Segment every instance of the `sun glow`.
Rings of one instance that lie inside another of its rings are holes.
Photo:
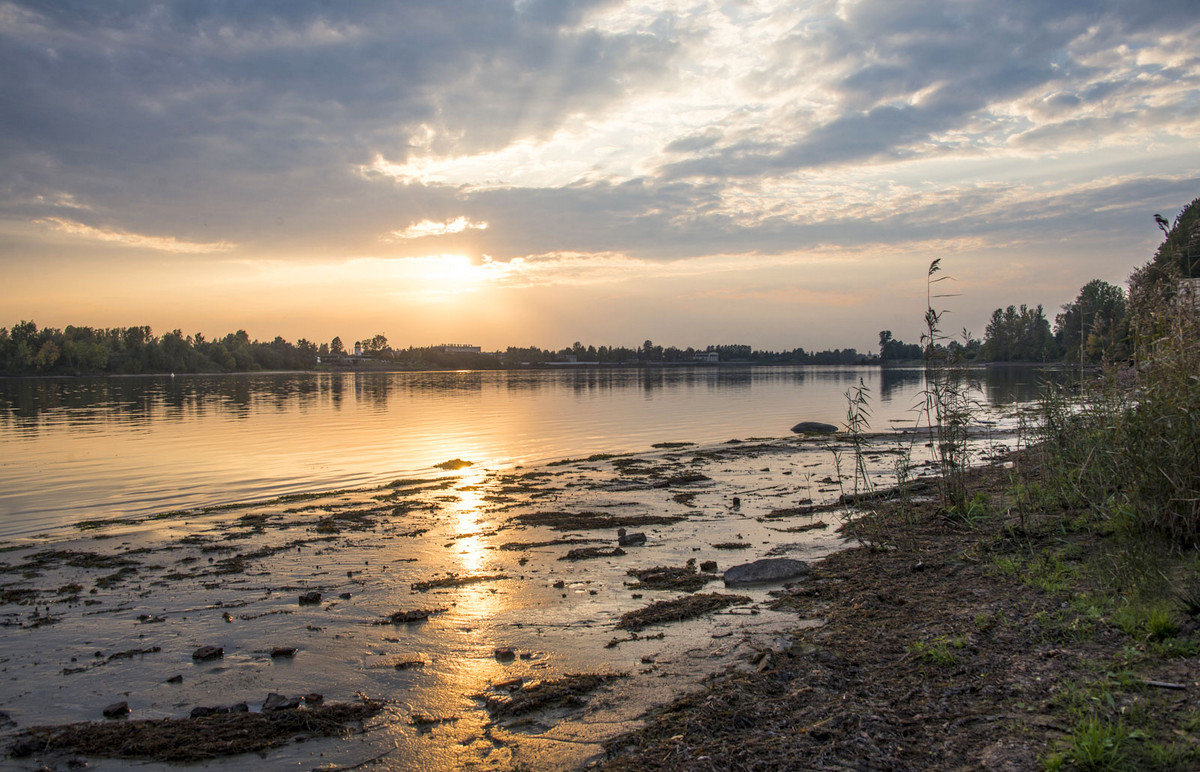
[[[408,280],[412,285],[402,288],[405,295],[414,294],[426,299],[445,299],[476,291],[488,284],[493,277],[490,260],[479,263],[464,255],[452,254],[442,254],[415,258],[409,258],[404,261]]]

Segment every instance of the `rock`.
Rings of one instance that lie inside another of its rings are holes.
[[[724,581],[726,586],[734,586],[763,583],[779,582],[810,574],[811,568],[804,562],[787,558],[765,558],[748,563],[732,566],[724,572]]]
[[[193,660],[200,661],[206,661],[223,657],[223,648],[210,645],[206,645],[200,647],[193,652],[192,656]]]
[[[353,595],[349,592],[343,592],[339,594],[339,598],[343,599],[344,600],[349,600],[352,596]]]
[[[515,651],[510,647],[499,647],[494,650],[494,657],[500,661],[510,661],[515,659]]]
[[[394,625],[405,624],[427,620],[430,615],[430,611],[423,609],[416,609],[414,610],[402,611],[396,612],[389,616],[389,621]]]
[[[395,663],[394,668],[399,671],[407,670],[416,667],[423,667],[426,663],[420,659],[409,659],[405,660],[402,660]]]
[[[297,647],[276,647],[271,650],[270,655],[273,658],[290,658],[294,656],[297,651]]]
[[[309,591],[299,596],[299,605],[313,605],[321,603],[322,596],[320,592],[316,591]]]
[[[41,753],[47,749],[48,743],[45,739],[37,737],[26,737],[17,740],[10,748],[9,752],[12,757],[19,758],[27,757],[36,753]]]
[[[618,543],[620,547],[638,546],[645,545],[647,538],[644,532],[638,532],[631,534],[627,534],[626,529],[620,528],[618,531]]]
[[[301,702],[301,697],[286,697],[278,693],[270,692],[264,702],[262,708],[263,712],[295,709],[299,707]]]
[[[112,719],[125,717],[131,712],[127,702],[123,701],[111,704],[103,708],[102,712],[104,717]]]
[[[558,580],[554,582],[553,587],[560,589],[565,588],[565,580]]]
[[[304,702],[309,705],[319,705],[323,703],[324,698],[322,694],[313,692],[305,695],[304,698]]]
[[[716,572],[718,569],[718,565],[716,561],[710,560],[709,561],[705,561],[700,564],[700,570],[704,572]]]
[[[812,421],[803,421],[792,427],[791,431],[800,434],[832,434],[838,432],[838,427],[834,425]]]
[[[182,674],[177,674],[167,679],[165,683],[178,684],[183,682],[183,678]]]

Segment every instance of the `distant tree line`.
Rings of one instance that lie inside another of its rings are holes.
[[[201,333],[186,335],[177,329],[157,337],[148,326],[101,328],[77,326],[39,328],[34,321],[23,321],[10,328],[0,327],[0,375],[136,374],[141,373],[221,373],[266,370],[307,370],[325,366],[369,367],[415,369],[492,369],[544,365],[571,360],[607,364],[678,364],[694,362],[700,352],[716,352],[721,362],[737,361],[760,364],[864,364],[876,361],[875,356],[850,349],[810,352],[800,348],[782,352],[754,350],[750,345],[713,345],[705,349],[664,347],[647,340],[641,347],[574,345],[557,350],[534,347],[510,347],[499,354],[449,350],[442,346],[392,348],[382,332],[346,347],[339,336],[321,345],[301,338],[294,344],[278,336],[269,342],[252,340],[244,330],[209,340]],[[355,356],[355,345],[362,354]]]
[[[1172,224],[1156,214],[1155,219],[1166,237],[1149,263],[1134,271],[1129,280],[1129,291],[1099,279],[1091,280],[1081,288],[1075,300],[1063,306],[1051,325],[1042,306],[1012,305],[993,311],[982,340],[969,339],[948,344],[961,359],[994,362],[1005,361],[1091,363],[1126,360],[1131,356],[1130,331],[1130,297],[1152,293],[1171,295],[1177,291],[1179,279],[1200,277],[1200,197],[1186,205]],[[922,344],[906,344],[894,338],[890,330],[880,331],[879,360],[884,363],[923,359],[926,352]]]
[[[178,329],[156,337],[148,326],[101,328],[69,326],[63,329],[38,327],[33,321],[23,321],[10,328],[0,327],[0,374],[13,375],[101,373],[122,374],[179,372],[184,373],[214,373],[257,370],[308,369],[315,363],[318,347],[304,338],[293,344],[278,336],[271,342],[252,341],[244,330],[209,340],[203,334],[185,335]]]

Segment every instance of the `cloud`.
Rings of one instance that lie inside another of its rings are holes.
[[[629,275],[723,281],[729,293],[758,291],[742,273],[777,268],[785,256],[846,255],[876,263],[915,261],[922,250],[1023,257],[1073,276],[1136,261],[1155,232],[1146,212],[1169,212],[1200,193],[1200,53],[1194,0],[1095,0],[970,2],[637,0],[581,2],[488,0],[332,3],[310,0],[271,4],[66,4],[0,0],[0,232],[6,269],[32,271],[37,254],[80,263],[95,257],[86,242],[205,256],[237,247],[238,256],[297,265],[324,265],[369,255],[355,276],[428,256],[429,246],[471,261],[473,276],[496,288],[608,286]],[[80,249],[61,249],[63,235],[76,239]]]
[[[97,228],[75,221],[54,217],[49,217],[33,221],[74,237],[124,246],[180,254],[204,254],[229,251],[235,248],[235,244],[223,242],[204,243],[184,241],[171,237],[150,236],[116,229]]]
[[[401,229],[391,231],[387,237],[394,240],[404,240],[430,237],[461,233],[467,230],[487,230],[488,222],[476,222],[470,220],[463,215],[453,219],[440,222],[425,219]]]

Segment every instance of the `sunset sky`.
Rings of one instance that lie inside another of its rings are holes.
[[[698,0],[458,2],[0,2],[0,326],[31,318],[43,326],[144,324],[212,335],[244,327],[252,336],[352,340],[383,331],[395,347],[466,341],[489,348],[511,345],[744,343],[764,348],[875,347],[880,328],[915,342],[923,311],[925,267],[936,256],[955,281],[948,326],[982,332],[987,315],[998,305],[1044,303],[1052,314],[1092,277],[1121,283],[1161,240],[1152,215],[1171,216],[1200,193],[1200,14],[1196,1],[705,2]]]

